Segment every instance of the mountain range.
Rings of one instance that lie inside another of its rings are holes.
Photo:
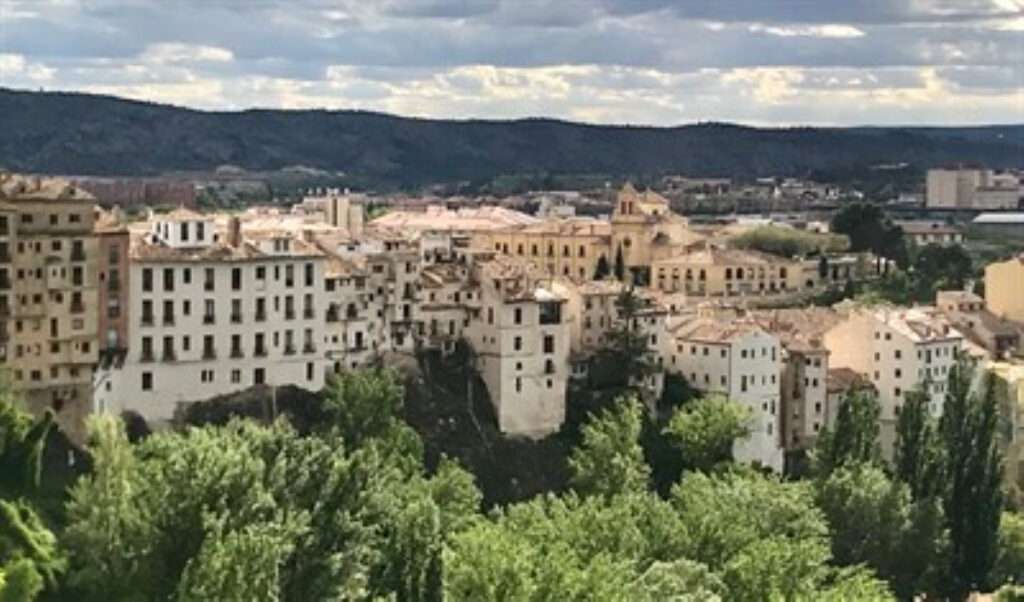
[[[568,174],[734,176],[800,175],[873,166],[909,164],[918,168],[969,161],[995,167],[1024,167],[1024,125],[949,127],[758,128],[724,123],[703,123],[673,127],[592,125],[549,119],[524,119],[507,121],[423,119],[352,110],[248,110],[232,112],[211,112],[91,94],[0,89],[0,167],[15,171],[85,175],[133,176],[188,171],[209,171],[225,165],[260,171],[301,168],[357,175],[370,180],[407,184],[486,179],[506,174]]]

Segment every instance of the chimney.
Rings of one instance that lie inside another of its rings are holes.
[[[227,226],[227,244],[232,247],[237,247],[241,246],[242,239],[241,232],[241,222],[239,217],[235,216],[231,216],[228,221]]]

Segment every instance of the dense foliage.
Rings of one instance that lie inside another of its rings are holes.
[[[845,251],[849,246],[849,241],[846,237],[832,234],[821,234],[793,228],[777,226],[760,226],[731,238],[729,243],[737,248],[751,249],[787,258],[812,255],[822,253],[833,253]]]

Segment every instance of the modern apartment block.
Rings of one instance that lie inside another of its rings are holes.
[[[691,386],[705,393],[721,394],[745,406],[751,412],[750,437],[735,444],[734,455],[739,461],[756,462],[777,472],[782,470],[784,457],[780,414],[782,410],[781,395],[782,351],[779,339],[767,332],[751,319],[726,319],[704,316],[699,316],[675,326],[674,345],[664,363],[666,370],[678,372],[687,379]]]
[[[976,167],[954,166],[946,168],[932,169],[928,170],[926,178],[926,204],[928,208],[941,209],[1003,210],[1017,209],[1024,192],[1021,182],[1021,174],[1013,171],[997,171]]]
[[[296,385],[313,391],[323,388],[326,364],[321,346],[327,304],[324,287],[325,255],[316,245],[282,233],[242,234],[238,220],[230,221],[226,231],[218,232],[210,218],[180,209],[152,221],[150,231],[133,242],[129,280],[130,297],[127,357],[123,363],[98,374],[96,404],[98,411],[133,410],[156,424],[170,420],[181,404],[237,391],[255,385]]]
[[[5,365],[15,388],[20,391],[30,410],[36,413],[49,409],[55,410],[58,423],[73,440],[83,440],[84,417],[91,409],[93,368],[98,356],[98,241],[93,232],[93,196],[61,180],[0,175],[0,306]]]
[[[927,393],[930,412],[937,417],[942,414],[948,375],[965,343],[964,338],[940,313],[928,308],[883,308],[852,311],[845,319],[825,333],[824,342],[830,353],[830,366],[849,368],[868,377],[877,390],[881,408],[881,441],[884,452],[891,453],[899,413],[909,393],[920,387]]]

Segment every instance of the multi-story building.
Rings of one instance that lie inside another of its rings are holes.
[[[5,362],[15,386],[21,393],[30,410],[36,413],[49,409],[55,410],[58,424],[75,441],[84,438],[84,418],[91,408],[93,367],[98,357],[98,306],[97,273],[98,243],[93,231],[93,196],[61,180],[0,175],[0,203],[5,204],[0,214],[0,293],[4,293],[2,306],[6,352]]]
[[[1024,329],[1024,325],[1000,318],[986,309],[984,300],[974,293],[963,291],[938,291],[936,298],[936,307],[970,342],[984,350],[988,357],[994,359],[1005,358],[1021,350],[1021,334]]]
[[[109,213],[101,213],[97,215],[94,228],[98,241],[97,265],[98,269],[98,331],[100,339],[99,361],[102,366],[123,362],[127,350],[129,315],[128,283],[129,273],[130,234],[127,226],[122,223],[120,213],[116,211]]]
[[[756,462],[780,473],[783,467],[783,449],[780,413],[782,405],[780,397],[781,349],[778,338],[765,331],[753,320],[743,318],[729,319],[699,316],[675,326],[673,344],[664,363],[666,370],[680,373],[695,388],[706,394],[720,394],[747,407],[751,414],[750,436],[734,445],[734,455],[739,461]]]
[[[993,313],[1002,318],[1024,323],[1024,253],[1002,262],[995,262],[985,267],[985,299],[988,309]]]
[[[928,208],[945,209],[1000,210],[1017,209],[1022,196],[1021,175],[1012,171],[997,171],[976,167],[955,166],[928,170],[926,178],[926,203]]]
[[[764,253],[732,249],[707,244],[696,247],[683,254],[655,261],[653,265],[654,275],[653,287],[669,292],[685,291],[688,295],[716,297],[768,295],[800,291],[803,270],[800,262],[784,260]]]
[[[469,301],[471,318],[463,333],[474,351],[476,365],[486,386],[496,413],[499,428],[504,433],[528,436],[541,436],[557,431],[564,421],[566,392],[569,372],[570,330],[565,309],[566,297],[549,277],[529,263],[487,252],[465,254],[472,279],[478,283],[478,295]]]
[[[168,422],[181,405],[241,390],[254,385],[296,385],[314,391],[322,388],[327,365],[321,350],[326,302],[324,287],[324,254],[316,245],[294,237],[271,233],[243,235],[238,219],[230,222],[226,232],[217,232],[211,219],[188,210],[180,209],[152,220],[150,231],[133,241],[130,261],[128,351],[124,363],[102,372],[97,380],[96,406],[99,411],[133,410],[151,422]]]
[[[964,345],[964,338],[947,319],[933,309],[923,308],[882,308],[854,310],[846,318],[825,333],[823,342],[830,353],[830,366],[846,368],[867,375],[877,390],[881,408],[881,443],[886,453],[891,453],[899,413],[909,393],[920,388],[927,396],[929,409],[936,418],[942,414],[948,375]]]
[[[903,231],[905,238],[917,246],[922,247],[929,245],[949,246],[963,243],[964,239],[963,231],[957,227],[943,222],[927,221],[895,221],[896,225],[900,226]]]

